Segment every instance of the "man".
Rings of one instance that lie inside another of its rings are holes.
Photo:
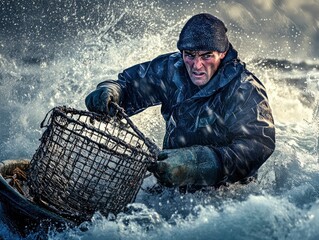
[[[275,145],[275,128],[265,89],[261,82],[245,68],[245,64],[238,59],[237,52],[229,42],[226,34],[227,30],[223,22],[210,14],[198,14],[189,19],[181,31],[177,45],[180,52],[171,53],[160,56],[151,61],[133,66],[120,73],[117,80],[108,80],[99,84],[96,90],[89,94],[85,100],[88,110],[102,113],[115,114],[109,102],[116,102],[125,109],[128,115],[133,115],[151,106],[162,104],[161,112],[166,122],[166,132],[163,143],[163,150],[159,153],[156,165],[149,168],[163,185],[170,186],[199,188],[205,186],[216,186],[229,182],[244,181],[255,175],[258,169],[274,151]]]

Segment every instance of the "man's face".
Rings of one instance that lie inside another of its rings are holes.
[[[202,86],[208,83],[217,70],[219,66],[221,61],[225,56],[227,52],[221,53],[214,51],[195,51],[183,50],[183,60],[187,69],[189,75],[192,82],[197,86]]]

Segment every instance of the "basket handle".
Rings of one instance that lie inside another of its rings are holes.
[[[53,112],[54,108],[51,109],[51,110],[47,112],[44,118],[40,124],[40,128],[47,127],[49,126],[48,123],[52,117],[51,112]],[[50,113],[50,117],[49,115]]]
[[[145,143],[149,148],[151,152],[155,155],[155,160],[158,154],[160,150],[161,151],[159,147],[152,141],[143,134],[135,125],[126,113],[124,109],[117,104],[113,102],[109,103],[119,112],[120,112],[120,114],[129,124],[139,137],[141,137],[145,142]]]

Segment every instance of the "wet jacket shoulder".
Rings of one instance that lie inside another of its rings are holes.
[[[122,88],[123,94],[122,98],[123,100],[121,104],[124,108],[129,116],[144,110],[148,107],[169,102],[171,94],[174,94],[176,87],[171,80],[175,70],[174,64],[181,60],[181,53],[170,53],[159,56],[151,61],[138,64],[127,69],[118,75],[118,82]]]
[[[221,181],[228,182],[234,182],[240,180],[245,180],[246,178],[255,174],[260,166],[266,161],[273,152],[275,148],[275,131],[274,122],[271,109],[269,105],[265,87],[253,74],[246,70],[245,66],[239,63],[243,67],[243,71],[221,90],[220,98],[222,106],[216,114],[218,116],[221,126],[225,127],[224,131],[221,135],[226,137],[227,141],[216,145],[212,147],[222,161],[223,168]]]

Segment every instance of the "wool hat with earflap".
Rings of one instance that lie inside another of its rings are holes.
[[[229,47],[229,43],[228,38],[226,34],[227,30],[223,22],[216,17],[210,14],[206,13],[201,13],[194,16],[190,18],[182,29],[177,43],[177,47],[180,51],[184,50],[201,51],[214,51],[223,52],[227,51]]]

